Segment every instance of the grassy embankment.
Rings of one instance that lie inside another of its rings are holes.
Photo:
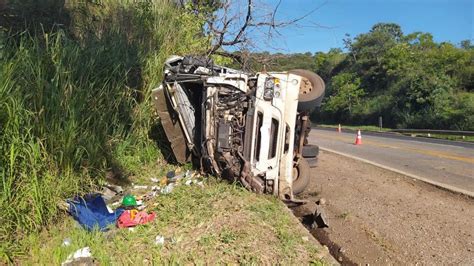
[[[91,2],[57,1],[42,0],[38,1],[12,1],[0,11],[0,125],[0,259],[8,261],[22,254],[30,244],[23,240],[43,227],[58,220],[58,202],[77,193],[88,191],[101,184],[107,171],[119,172],[124,176],[137,172],[141,165],[151,163],[163,157],[152,138],[157,121],[153,117],[149,98],[150,90],[160,82],[164,59],[171,54],[198,51],[207,40],[196,35],[200,32],[200,26],[194,17],[174,7],[166,0],[150,2],[106,1],[96,4]]]
[[[315,244],[308,236],[308,232],[299,225],[297,219],[291,216],[282,202],[272,196],[252,194],[239,186],[235,186],[210,178],[203,187],[195,185],[188,186],[182,185],[175,188],[171,194],[159,195],[146,203],[149,211],[156,211],[157,219],[150,224],[137,227],[132,231],[125,229],[114,229],[106,233],[96,232],[89,233],[78,227],[72,219],[68,218],[49,228],[39,235],[32,236],[28,240],[32,247],[26,257],[20,260],[20,264],[58,264],[65,260],[68,255],[80,248],[89,246],[93,256],[100,264],[187,264],[191,263],[202,264],[241,264],[320,264],[324,261],[319,257],[322,251],[315,248]],[[139,179],[146,180],[155,173],[149,169]],[[165,237],[164,245],[154,243],[158,235]],[[71,239],[71,246],[61,246],[65,238]],[[147,184],[146,181],[137,181],[141,184]]]
[[[464,136],[454,135],[434,134],[430,134],[430,136],[427,135],[429,134],[421,133],[415,133],[417,134],[411,133],[407,133],[404,135],[416,136],[430,138],[444,139],[448,140],[459,141],[474,142],[474,137],[472,136]],[[388,132],[392,130],[391,128],[382,128],[380,131],[380,128],[375,126],[357,126],[345,125],[341,125],[342,129],[359,130],[365,131],[380,132]],[[334,129],[338,128],[338,125],[328,124],[318,124],[318,126],[329,128],[334,128]]]
[[[282,203],[272,197],[258,196],[234,186],[213,181],[203,188],[182,186],[169,195],[157,197],[147,210],[156,210],[159,216],[154,224],[137,228],[133,231],[119,230],[104,234],[97,232],[89,233],[77,227],[71,219],[59,210],[57,203],[73,195],[93,190],[103,183],[106,172],[113,172],[134,183],[148,180],[150,174],[160,176],[172,166],[165,165],[157,144],[164,138],[155,132],[156,124],[149,99],[150,90],[160,82],[164,59],[171,54],[197,53],[209,40],[201,35],[199,19],[174,7],[166,0],[150,2],[102,1],[100,5],[89,2],[57,1],[11,1],[1,17],[0,40],[0,236],[0,261],[7,262],[15,261],[27,264],[57,264],[65,259],[69,253],[84,246],[90,246],[94,257],[101,263],[160,262],[214,262],[218,261],[276,263],[284,262],[305,263],[313,261],[317,255],[312,243],[303,240],[304,232],[297,232],[296,222],[286,211]],[[168,243],[161,247],[153,244],[157,234],[175,238],[177,243]],[[61,243],[67,237],[71,238],[72,246],[62,247]]]

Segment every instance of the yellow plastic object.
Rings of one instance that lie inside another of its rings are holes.
[[[134,209],[132,210],[130,210],[130,219],[133,220],[138,212],[138,210]]]

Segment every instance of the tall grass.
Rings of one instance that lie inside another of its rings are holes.
[[[184,10],[179,10],[165,0],[152,1],[103,1],[99,4],[88,2],[70,1],[59,14],[58,21],[68,21],[67,25],[54,23],[49,25],[30,23],[35,17],[35,13],[14,14],[18,20],[24,20],[23,24],[14,22],[3,27],[7,29],[0,37],[0,178],[0,257],[8,261],[25,251],[22,241],[25,235],[36,232],[43,226],[57,219],[59,201],[76,193],[93,188],[103,177],[106,170],[112,167],[132,171],[140,165],[159,158],[159,151],[148,136],[154,122],[149,99],[151,89],[159,83],[164,59],[172,53],[196,52],[206,44],[207,39],[197,36],[201,26]],[[62,2],[44,0],[45,4]],[[37,4],[30,1],[35,9]]]

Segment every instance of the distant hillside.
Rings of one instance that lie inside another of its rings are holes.
[[[370,124],[377,124],[378,117],[382,116],[386,126],[402,128],[421,128],[467,130],[474,130],[474,46],[467,40],[458,45],[434,42],[432,34],[419,32],[404,34],[398,24],[382,23],[373,26],[370,32],[345,39],[346,53],[340,49],[333,49],[326,53],[282,54],[261,53],[252,55],[256,60],[251,60],[250,67],[261,71],[264,61],[267,70],[284,70],[302,68],[315,71],[325,80],[327,87],[325,102],[321,110],[313,114],[314,118],[327,123]]]

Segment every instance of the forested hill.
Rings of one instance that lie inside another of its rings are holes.
[[[436,43],[430,33],[416,32],[405,35],[398,24],[381,23],[373,26],[370,31],[352,38],[348,37],[344,40],[346,50],[333,49],[326,53],[282,54],[255,54],[259,57],[270,57],[272,62],[265,67],[271,70],[285,70],[299,68],[314,70],[325,80],[327,87],[325,103],[320,111],[313,114],[314,118],[327,123],[376,124],[381,115],[386,126],[402,128],[422,128],[468,130],[474,130],[474,47],[470,41],[464,41],[460,44]],[[262,67],[254,65],[254,68]]]

